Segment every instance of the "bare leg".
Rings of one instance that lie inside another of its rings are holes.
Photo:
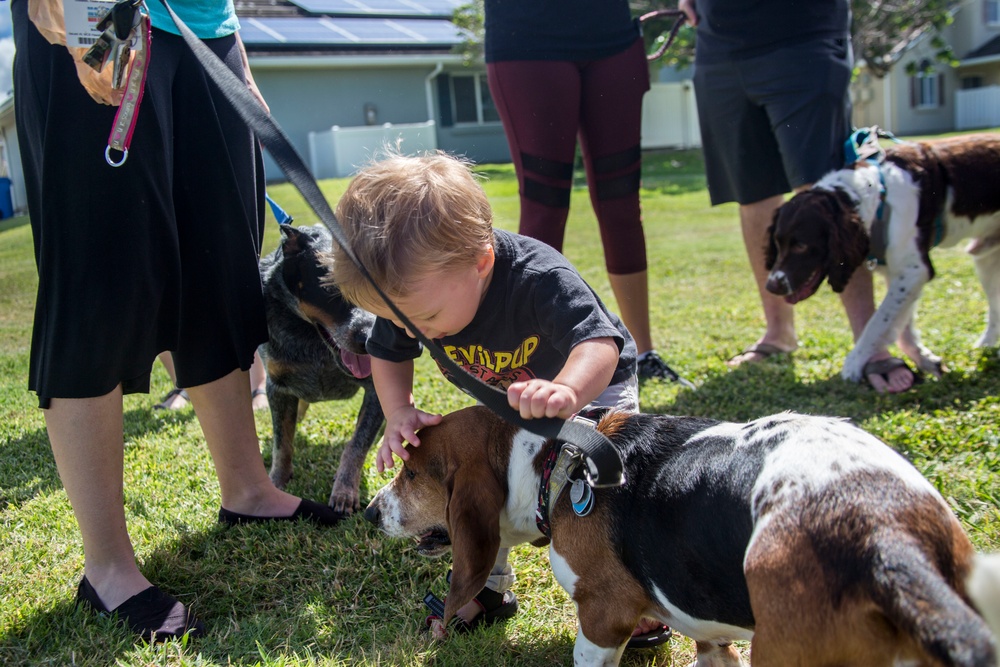
[[[609,281],[617,302],[618,308],[622,321],[634,338],[639,355],[654,348],[651,336],[649,313],[648,280],[647,270],[629,274],[608,274]]]
[[[764,313],[766,326],[764,334],[754,344],[768,344],[784,351],[791,351],[797,348],[798,344],[795,331],[793,306],[789,304],[781,297],[772,294],[766,289],[767,273],[764,250],[767,240],[767,231],[772,222],[774,212],[782,203],[784,198],[781,194],[764,200],[740,206],[740,219],[743,238]],[[762,360],[766,355],[754,352],[747,352],[733,357],[728,363],[732,368],[748,362],[756,362]]]
[[[164,367],[170,377],[173,388],[169,394],[159,403],[154,407],[161,409],[175,410],[184,408],[188,406],[189,402],[183,393],[177,390],[177,383],[172,354],[168,351],[159,353],[158,358]]]
[[[48,434],[58,470],[80,529],[85,557],[84,569],[85,575],[107,608],[113,609],[132,596],[149,587],[150,583],[139,571],[127,530],[123,500],[123,432],[122,395],[119,387],[107,395],[83,399],[53,399],[50,408],[44,411]]]
[[[249,371],[249,377],[252,401],[252,407],[254,411],[269,409],[268,400],[266,392],[266,382],[267,378],[265,365],[258,352],[255,350],[253,363]]]
[[[237,369],[215,381],[188,389],[215,465],[220,486],[222,506],[230,511],[253,516],[289,516],[297,509],[300,499],[276,488],[271,481],[264,466],[250,404],[248,373]]]

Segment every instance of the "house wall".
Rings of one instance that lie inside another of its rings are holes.
[[[1000,23],[987,24],[986,18],[985,3],[981,0],[965,0],[962,4],[961,10],[955,13],[953,24],[946,29],[950,42],[955,49],[958,58],[962,59],[970,52],[989,41],[1000,34]]]
[[[854,102],[854,125],[859,126],[878,125],[900,136],[930,134],[959,129],[958,106],[963,79],[975,76],[981,77],[983,86],[1000,85],[1000,62],[990,62],[954,67],[934,60],[934,49],[928,37],[924,36],[916,41],[900,55],[890,74],[884,79],[875,78],[862,66],[852,86],[852,98]],[[1000,34],[1000,24],[988,25],[985,20],[983,0],[966,0],[954,14],[954,22],[943,30],[943,36],[954,49],[956,57],[961,60],[969,53]],[[920,63],[925,59],[930,60],[940,77],[939,84],[943,86],[942,105],[932,108],[914,107],[911,101],[911,78],[906,72],[907,65]]]
[[[476,162],[510,162],[510,156],[502,126],[498,123],[475,126],[442,126],[436,79],[427,80],[437,71],[435,64],[372,66],[282,66],[275,58],[259,64],[251,56],[250,63],[255,79],[276,120],[305,161],[309,162],[309,133],[329,130],[332,126],[351,127],[366,127],[366,106],[375,107],[375,124],[411,124],[435,120],[438,149],[463,155]],[[284,177],[276,163],[265,153],[265,169],[268,181],[282,181]],[[372,146],[374,152],[380,146]]]
[[[365,105],[374,105],[376,124],[390,123],[397,124],[427,121],[427,107],[424,80],[431,68],[414,69],[392,68],[342,69],[255,67],[251,58],[251,66],[255,80],[275,119],[305,161],[309,161],[309,132],[328,130],[333,126],[365,126]],[[268,181],[285,180],[279,167],[265,154],[265,170]]]

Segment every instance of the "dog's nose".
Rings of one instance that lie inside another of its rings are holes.
[[[364,513],[364,518],[371,523],[377,526],[381,525],[381,512],[379,508],[373,504],[370,504],[366,509]]]
[[[766,284],[766,289],[773,294],[780,296],[789,295],[792,291],[787,275],[782,271],[774,271],[769,274]]]

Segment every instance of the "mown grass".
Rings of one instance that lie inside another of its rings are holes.
[[[31,235],[25,218],[0,221],[0,566],[0,663],[7,665],[259,665],[275,667],[325,665],[571,665],[575,629],[572,605],[550,576],[545,551],[522,546],[513,555],[522,610],[508,626],[433,645],[423,633],[423,592],[445,593],[448,562],[420,559],[408,543],[387,539],[357,516],[327,531],[304,525],[251,526],[225,530],[215,524],[219,490],[193,412],[153,412],[152,405],[169,387],[167,376],[157,365],[152,396],[126,396],[126,501],[131,533],[144,573],[195,607],[212,632],[192,645],[139,646],[109,622],[74,609],[73,598],[83,559],[74,519],[55,470],[40,411],[25,385],[35,283]],[[744,420],[783,410],[848,417],[901,451],[941,490],[980,550],[1000,550],[1000,461],[996,426],[1000,412],[1000,364],[996,349],[976,350],[970,345],[981,330],[986,305],[970,261],[957,248],[934,252],[938,276],[926,289],[919,318],[926,342],[946,359],[951,372],[900,396],[883,396],[839,380],[838,371],[852,341],[838,299],[826,288],[796,308],[801,348],[790,357],[730,371],[723,361],[756,339],[763,325],[732,205],[710,208],[698,152],[657,152],[644,157],[643,207],[649,254],[654,336],[664,357],[699,386],[693,393],[659,381],[643,384],[641,398],[645,411]],[[360,401],[314,405],[297,432],[296,473],[289,490],[314,499],[327,498],[341,449],[349,436]],[[596,224],[583,185],[575,190],[565,252],[612,306]],[[481,167],[499,228],[517,229],[516,180],[509,164]],[[443,381],[426,357],[419,363],[416,396],[430,410],[449,411],[470,403],[468,398]],[[678,637],[661,650],[626,654],[625,665],[685,665],[692,659],[693,643]],[[302,225],[317,221],[289,185],[277,185],[269,191]],[[366,501],[388,478],[368,466],[361,492]],[[266,413],[256,416],[261,445],[269,459],[270,419]],[[323,181],[324,194],[334,203],[347,181]],[[266,248],[274,248],[278,231],[269,223]]]

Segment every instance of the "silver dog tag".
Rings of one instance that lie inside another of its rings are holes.
[[[592,509],[594,504],[594,498],[592,488],[582,479],[577,479],[572,482],[570,490],[570,498],[574,512],[581,517],[588,515]]]

